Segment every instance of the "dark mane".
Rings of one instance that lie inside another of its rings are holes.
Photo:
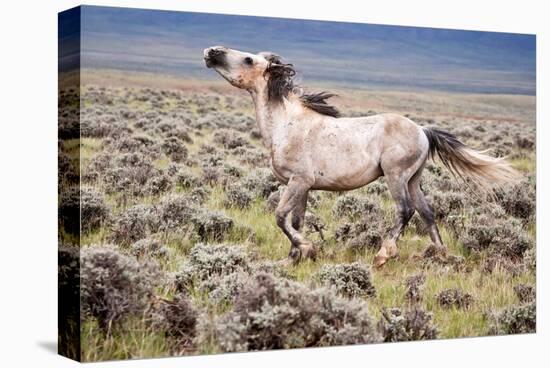
[[[286,98],[293,89],[294,85],[293,79],[296,74],[292,64],[285,64],[281,62],[280,58],[274,56],[268,59],[270,62],[269,66],[265,69],[264,75],[268,75],[267,87],[268,89],[268,100],[276,102],[282,102],[283,98]]]
[[[337,108],[333,106],[328,104],[326,100],[337,95],[327,92],[323,91],[323,92],[308,94],[304,94],[299,97],[301,101],[304,106],[317,112],[323,115],[335,117],[339,117],[340,113]]]
[[[268,101],[279,103],[282,102],[283,98],[287,98],[289,94],[295,89],[294,78],[296,72],[292,64],[283,63],[281,59],[278,55],[265,53],[264,55],[270,63],[263,74],[268,76],[267,86],[268,92]],[[320,93],[302,94],[299,98],[303,106],[324,115],[335,117],[339,117],[341,113],[333,106],[328,104],[326,100],[336,95],[326,92],[318,92]]]

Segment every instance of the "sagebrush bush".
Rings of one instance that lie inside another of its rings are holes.
[[[112,153],[103,151],[90,158],[89,163],[87,170],[83,170],[82,175],[86,175],[86,171],[89,172],[93,172],[102,175],[105,173],[108,168],[110,168],[113,163],[113,158]]]
[[[398,308],[385,309],[382,314],[383,316],[379,323],[379,328],[383,336],[385,342],[428,340],[437,338],[438,332],[437,328],[433,324],[432,319],[433,317],[431,313],[427,312],[419,307],[415,307],[404,311]]]
[[[199,155],[200,161],[200,165],[203,169],[207,168],[211,168],[220,169],[217,173],[221,173],[221,169],[225,161],[225,157],[221,154],[216,151],[213,153],[211,153]]]
[[[421,258],[424,264],[429,265],[434,265],[446,267],[453,269],[456,272],[462,272],[466,271],[465,266],[465,261],[464,257],[446,253],[444,248],[439,247],[432,243],[423,251]]]
[[[335,229],[334,237],[336,241],[340,242],[344,242],[350,239],[354,236],[353,229],[354,223],[345,222],[341,224]]]
[[[217,274],[203,280],[200,284],[199,289],[203,292],[208,293],[208,300],[212,303],[216,304],[223,303],[233,303],[243,288],[250,277],[250,273],[240,270],[227,274]]]
[[[108,144],[113,148],[123,153],[140,152],[145,154],[149,154],[153,153],[152,146],[153,148],[154,142],[150,138],[143,136],[135,137],[129,136],[125,136],[120,139],[109,140]]]
[[[225,149],[232,149],[243,146],[248,145],[247,140],[239,134],[233,130],[229,129],[222,129],[214,132],[213,137],[213,141],[218,144],[222,145]]]
[[[203,166],[201,180],[204,185],[208,185],[212,187],[216,185],[220,180],[220,171],[218,167],[214,166],[206,165],[207,166]]]
[[[352,238],[347,242],[346,247],[354,251],[359,253],[363,253],[367,249],[379,249],[382,243],[383,239],[383,235],[382,231],[378,228],[374,227],[375,228],[369,228],[361,232],[357,235]]]
[[[66,126],[73,129],[78,134],[73,138],[79,138],[78,131],[81,137],[100,138],[108,137],[120,132],[123,127],[119,124],[114,124],[114,121],[108,121],[111,119],[92,119],[94,120],[86,119],[81,119],[80,126],[79,128],[78,124],[78,120],[75,118],[76,126]],[[60,120],[60,126],[64,126],[63,122]],[[60,131],[60,138],[62,138],[63,133],[62,135]]]
[[[171,136],[164,139],[161,146],[164,153],[172,159],[173,161],[178,162],[184,161],[188,156],[188,151],[185,145],[181,140],[174,136]]]
[[[497,191],[496,192],[497,199],[506,212],[508,214],[519,218],[526,221],[531,219],[535,215],[536,205],[536,196],[535,189],[526,181],[524,181],[519,183],[506,186]]]
[[[365,303],[357,299],[349,300],[338,297],[332,290],[323,288],[312,291],[301,284],[277,278],[269,274],[262,273],[255,276],[249,280],[239,295],[232,310],[218,319],[215,327],[217,342],[223,351],[247,351],[316,346],[328,346],[348,344],[379,342],[379,336],[369,316]]]
[[[536,290],[534,286],[532,285],[520,284],[518,284],[514,286],[514,291],[516,295],[521,303],[531,302],[536,300]]]
[[[530,248],[524,253],[524,262],[526,267],[532,271],[536,271],[536,247],[534,246]]]
[[[240,184],[236,183],[231,185],[226,188],[225,193],[224,206],[229,207],[233,207],[241,209],[245,209],[249,208],[252,202],[253,198],[249,191],[243,188]]]
[[[192,223],[193,219],[200,211],[196,206],[194,201],[188,195],[174,194],[169,194],[161,199],[158,204],[155,215],[161,230],[173,230]]]
[[[448,191],[450,192],[441,192],[437,191],[431,196],[430,201],[433,207],[436,217],[441,220],[446,220],[450,215],[454,214],[458,214],[464,207],[466,203],[466,198],[463,193]]]
[[[259,165],[264,166],[269,166],[269,162],[268,157],[265,150],[261,150],[255,147],[239,147],[234,149],[233,149],[231,153],[236,156],[237,156],[240,163],[246,165],[254,166],[255,167]]]
[[[170,255],[170,250],[165,246],[156,238],[145,238],[138,241],[131,245],[131,251],[133,255],[139,258],[145,256],[151,256],[161,258],[166,258]]]
[[[382,198],[388,198],[389,196],[389,191],[386,184],[382,181],[379,179],[369,184],[366,188],[368,194],[372,194],[382,196]]]
[[[218,151],[216,147],[214,145],[206,144],[201,144],[200,148],[199,149],[198,154],[201,155],[213,154],[217,152]]]
[[[252,274],[264,273],[268,273],[274,276],[282,278],[293,279],[292,275],[288,272],[280,262],[276,261],[265,261],[257,263],[252,263],[251,266],[252,270]]]
[[[470,210],[472,211],[469,217],[474,218],[481,216],[492,218],[496,220],[504,219],[509,218],[506,212],[502,207],[502,206],[496,203],[488,202],[476,202]]]
[[[418,274],[408,277],[405,282],[405,298],[410,304],[421,302],[423,299],[423,290],[426,279],[426,274]]]
[[[358,262],[356,262],[349,264],[327,264],[323,265],[316,275],[319,280],[326,285],[335,287],[338,292],[348,297],[355,297],[366,296],[373,297],[376,295],[376,291],[372,281],[372,278],[369,266]]]
[[[188,143],[192,144],[193,140],[186,129],[181,127],[175,127],[169,131],[168,130],[165,134],[166,137],[176,137],[182,141],[186,143]]]
[[[82,232],[89,232],[97,229],[108,219],[109,213],[109,209],[102,194],[94,188],[85,187],[81,187],[79,192],[77,187],[66,196],[62,194],[60,206],[60,214],[64,221],[68,221],[73,226],[78,226],[79,218]],[[74,218],[68,219],[67,216],[74,216]],[[78,196],[80,193],[80,201],[78,204]]]
[[[106,193],[110,194],[119,193],[125,193],[135,196],[147,194],[147,183],[149,179],[158,175],[158,171],[154,166],[150,157],[138,152],[133,152],[114,156],[114,157],[107,165],[102,176],[102,179]],[[99,165],[106,164],[103,162],[98,162]]]
[[[472,219],[471,223],[466,226],[462,234],[460,234],[460,239],[467,250],[472,251],[487,251],[492,254],[515,259],[522,258],[525,251],[533,246],[533,242],[523,229],[518,220],[510,219],[495,219],[482,215]]]
[[[380,215],[382,211],[378,202],[366,197],[360,197],[354,194],[346,194],[339,197],[335,202],[332,209],[334,215],[340,217],[347,216],[351,218],[356,218],[362,215],[366,215],[370,217],[374,215]]]
[[[307,201],[307,207],[311,209],[317,209],[319,206],[322,199],[321,195],[319,192],[315,191],[310,191],[308,192]]]
[[[168,191],[172,188],[173,184],[171,178],[167,175],[163,173],[159,173],[151,177],[147,182],[147,192],[152,195],[159,195],[164,193]]]
[[[207,198],[211,193],[211,190],[207,188],[203,187],[195,187],[197,188],[193,188],[188,194],[188,197],[190,201],[196,204],[200,204],[204,203]]]
[[[535,145],[535,141],[532,139],[528,137],[519,135],[516,135],[515,139],[515,143],[519,148],[524,149],[533,149]]]
[[[242,182],[244,187],[257,196],[263,198],[268,198],[270,194],[276,191],[280,185],[270,169],[265,169],[256,169],[249,174],[244,178]]]
[[[252,275],[265,272],[282,277],[289,277],[285,270],[276,262],[270,262],[252,263],[244,247],[240,245],[223,243],[224,244],[196,244],[192,249],[186,263],[181,266],[174,278],[175,285],[178,290],[188,290],[192,288],[208,294],[208,301],[215,304],[222,303],[232,303],[238,295],[247,281]]]
[[[80,273],[80,288],[81,312],[83,317],[95,317],[102,328],[108,328],[110,324],[130,315],[139,315],[145,310],[154,292],[154,288],[160,283],[162,275],[155,264],[147,262],[138,262],[135,258],[122,254],[113,247],[103,246],[92,246],[81,250]]]
[[[498,255],[493,255],[484,259],[481,265],[483,271],[490,274],[496,272],[503,272],[509,274],[513,276],[517,276],[524,272],[525,272],[525,264],[521,262],[514,261],[509,258]]]
[[[344,243],[345,247],[355,252],[362,253],[369,249],[378,250],[382,243],[384,233],[383,229],[385,226],[380,218],[376,221],[366,215],[362,220],[354,223],[345,222],[341,224],[336,228],[334,236],[336,241]]]
[[[231,218],[220,212],[202,209],[193,216],[191,220],[195,226],[195,230],[201,241],[205,242],[210,240],[213,241],[220,241],[224,239],[226,235],[234,226],[234,222]]]
[[[495,314],[492,318],[490,329],[490,333],[502,335],[511,334],[532,333],[536,333],[536,302],[534,301],[525,304],[517,305],[509,307]]]
[[[248,271],[250,267],[248,257],[245,248],[239,245],[229,244],[198,244],[194,246],[189,254],[189,262],[193,267],[197,276],[202,280],[207,278],[212,275],[226,275],[238,271]]]
[[[157,299],[153,305],[150,312],[150,317],[151,323],[154,328],[165,332],[167,336],[176,339],[179,350],[184,346],[192,345],[192,341],[196,334],[196,328],[199,315],[198,311],[186,294],[179,293],[174,296],[172,300],[162,299]]]
[[[189,171],[185,169],[181,169],[177,171],[175,180],[176,184],[180,186],[185,189],[192,188],[196,187],[200,185],[200,178]]]
[[[135,205],[122,213],[116,217],[112,226],[111,237],[112,241],[118,244],[124,245],[128,245],[146,237],[157,220],[153,208],[146,205]]]
[[[437,296],[437,301],[440,306],[448,308],[453,306],[459,308],[469,308],[473,301],[473,297],[469,294],[457,288],[453,288],[442,290]]]
[[[242,167],[225,162],[222,168],[222,170],[223,174],[232,182],[236,179],[242,177],[245,171]]]
[[[250,272],[250,260],[243,246],[231,244],[204,244],[200,243],[193,246],[188,257],[188,261],[176,275],[176,286],[180,289],[185,289],[195,280],[201,282],[219,276],[225,276],[237,272]]]

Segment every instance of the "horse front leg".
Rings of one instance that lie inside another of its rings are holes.
[[[307,205],[308,191],[306,191],[299,200],[298,204],[292,212],[292,227],[296,230],[300,232],[302,229],[304,224]]]
[[[304,201],[307,201],[307,194],[311,186],[307,180],[298,177],[294,177],[290,179],[275,212],[277,224],[288,238],[291,243],[291,247],[288,258],[293,263],[298,263],[301,259],[308,258],[315,259],[317,251],[316,246],[299,232],[303,223],[303,213],[305,213],[305,206]],[[293,217],[292,224],[289,218],[291,213],[296,213]]]

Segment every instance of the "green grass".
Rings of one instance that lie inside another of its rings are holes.
[[[514,168],[521,172],[528,173],[537,171],[536,170],[536,161],[533,153],[532,157],[523,157],[517,158],[510,160],[511,163]]]
[[[81,357],[84,362],[146,358],[170,356],[170,350],[163,331],[156,331],[146,326],[145,322],[138,319],[128,319],[122,328],[112,328],[110,332],[106,332],[100,329],[95,321],[87,321],[81,325],[81,342],[82,348]]]
[[[428,236],[419,236],[411,229],[407,229],[398,242],[399,252],[398,258],[390,260],[382,269],[372,269],[375,288],[377,292],[376,297],[366,299],[369,304],[369,309],[375,319],[379,319],[384,308],[407,306],[404,296],[406,278],[414,274],[423,273],[427,276],[424,292],[423,306],[434,315],[434,322],[440,330],[439,338],[450,338],[488,335],[489,329],[483,314],[492,310],[498,310],[517,303],[517,299],[513,291],[513,286],[519,283],[535,284],[535,276],[530,273],[515,276],[499,271],[489,274],[479,269],[481,260],[470,259],[460,243],[445,226],[440,226],[442,237],[449,249],[450,254],[465,256],[467,264],[473,270],[469,272],[455,272],[446,270],[438,266],[426,266],[417,258],[430,243]],[[256,199],[249,209],[243,210],[223,207],[223,189],[219,186],[214,188],[205,206],[223,212],[235,220],[238,227],[228,235],[226,242],[244,244],[261,259],[276,261],[286,257],[289,250],[289,242],[276,225],[274,214],[266,208],[265,199]],[[105,357],[112,359],[148,356],[161,356],[167,352],[158,333],[140,329],[134,330],[129,327],[126,335],[116,335],[105,339],[92,336],[93,326],[86,325],[84,331],[90,335],[83,340],[85,349],[95,352],[85,357],[90,360]],[[295,266],[287,266],[288,273],[298,281],[307,283],[315,282],[315,274],[325,263],[346,263],[359,261],[371,264],[376,251],[370,250],[360,254],[339,249],[335,241],[327,236],[327,241],[319,244],[323,250],[316,261],[307,260]],[[168,235],[163,239],[172,252],[169,261],[162,263],[162,267],[169,272],[175,272],[184,261],[193,243],[189,239]],[[443,308],[436,301],[437,294],[447,288],[459,288],[473,296],[474,301],[469,309]],[[331,206],[334,200],[325,195],[315,212],[328,226],[327,235],[333,232],[338,223],[332,223]],[[102,243],[108,238],[108,229],[102,229],[82,238],[83,243]],[[197,353],[213,353],[218,351],[216,346],[200,346]],[[207,295],[197,293],[194,297],[197,304],[208,305]],[[249,233],[241,231],[242,227],[254,229],[255,242],[245,241]],[[150,199],[145,199],[144,203],[150,203]]]
[[[519,283],[535,284],[535,273],[527,271],[515,276],[499,269],[489,274],[482,269],[483,258],[468,254],[455,234],[440,223],[441,234],[450,254],[465,257],[465,271],[456,272],[443,266],[425,264],[419,257],[430,243],[429,236],[417,234],[410,226],[398,241],[399,257],[390,260],[382,269],[372,269],[373,280],[377,293],[375,297],[365,298],[373,319],[378,320],[385,308],[406,307],[405,282],[408,277],[423,272],[427,277],[420,305],[432,313],[441,338],[452,338],[487,335],[490,329],[484,314],[519,303],[512,288]],[[205,354],[221,352],[210,333],[205,333],[195,349],[182,351],[171,345],[162,332],[153,330],[142,320],[134,317],[112,328],[109,334],[100,330],[96,322],[90,319],[82,324],[82,357],[84,361],[157,357],[182,354]],[[224,242],[244,245],[252,256],[259,261],[277,261],[286,257],[291,244],[276,225],[274,213],[267,208],[265,198],[256,198],[248,209],[226,208],[223,204],[225,194],[222,186],[218,185],[212,188],[204,206],[224,213],[236,222]],[[307,236],[319,245],[321,250],[316,261],[306,260],[294,266],[286,266],[286,270],[293,279],[308,284],[317,284],[315,275],[325,263],[349,263],[357,261],[372,264],[376,251],[372,248],[360,254],[346,249],[334,239],[335,228],[346,220],[334,216],[332,209],[338,194],[324,192],[315,208],[308,208],[326,225],[324,242],[316,233]],[[178,272],[197,239],[182,231],[156,234],[171,251],[168,259],[159,261],[162,269],[168,274]],[[102,139],[85,138],[65,141],[63,149],[75,160],[81,159],[81,168],[85,171],[91,159],[102,151]],[[459,288],[473,297],[473,302],[468,309],[444,308],[437,303],[437,294],[447,288]],[[128,206],[138,204],[155,205],[162,197],[156,196],[130,198],[125,205],[121,193],[104,196],[114,218]],[[230,305],[212,305],[203,291],[191,289],[190,296],[204,314],[202,318],[212,319],[228,310]],[[81,237],[82,246],[110,243],[111,223],[105,223],[98,229]],[[204,129],[199,134],[191,132],[193,143],[186,144],[190,157],[195,156],[203,144],[212,144],[213,129]],[[511,160],[513,167],[523,173],[534,173],[536,168],[535,153],[528,151]],[[380,221],[391,222],[394,214],[392,199],[379,199],[384,214]],[[151,102],[132,99],[124,107],[138,111],[151,111]],[[165,170],[172,161],[162,154],[153,164],[158,170]],[[165,98],[162,111],[171,111],[177,109],[177,102],[171,98]],[[220,97],[216,111],[227,113],[230,109],[226,97]],[[189,102],[185,109],[191,114],[199,118],[197,103]],[[175,290],[167,285],[158,290],[159,295],[171,297]],[[526,232],[535,239],[535,221],[525,225]],[[198,166],[185,168],[198,176],[202,173]],[[227,155],[224,162],[237,164],[235,156]],[[353,192],[358,195],[366,195],[367,187]],[[187,191],[177,186],[171,192],[182,193]],[[249,140],[253,146],[259,146],[259,141]],[[150,136],[157,142],[162,138]],[[119,96],[123,90],[116,90]]]

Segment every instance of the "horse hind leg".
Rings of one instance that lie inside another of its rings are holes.
[[[396,204],[396,213],[395,224],[389,231],[379,251],[374,259],[374,264],[376,267],[380,267],[386,263],[390,258],[397,256],[397,247],[396,242],[415,211],[411,197],[408,188],[408,180],[407,176],[402,174],[401,176],[393,175],[387,176],[387,181],[389,190]]]
[[[434,211],[432,207],[426,199],[424,194],[421,189],[420,184],[420,180],[423,167],[422,166],[409,182],[409,190],[413,204],[424,222],[428,230],[430,238],[437,248],[442,249],[446,249],[442,241],[435,219]]]

